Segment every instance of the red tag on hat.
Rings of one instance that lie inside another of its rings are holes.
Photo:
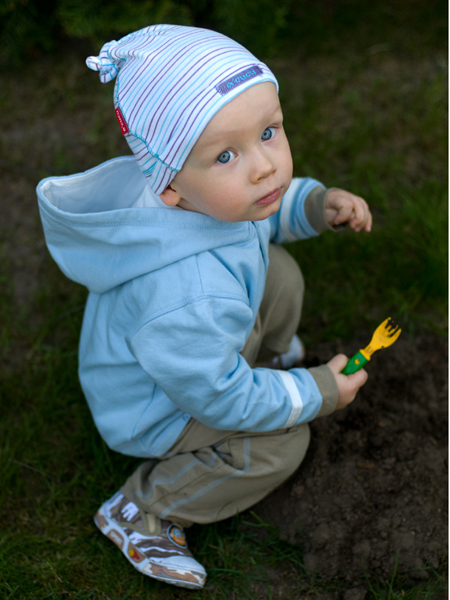
[[[126,134],[129,131],[124,118],[121,111],[119,107],[115,108],[115,113],[121,129],[122,133],[122,134]]]

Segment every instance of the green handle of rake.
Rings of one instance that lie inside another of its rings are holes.
[[[342,372],[345,376],[356,372],[362,368],[368,361],[368,359],[364,357],[360,350],[348,361],[348,362]]]

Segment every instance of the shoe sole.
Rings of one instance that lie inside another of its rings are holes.
[[[143,554],[131,541],[121,526],[113,519],[106,514],[105,505],[102,505],[94,517],[94,521],[99,530],[119,548],[127,559],[137,570],[143,574],[158,580],[180,587],[191,589],[199,589],[203,588],[206,578],[201,582],[196,581],[194,575],[188,571],[180,573],[168,568],[161,564],[154,562]]]

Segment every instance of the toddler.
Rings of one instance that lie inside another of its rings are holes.
[[[240,45],[218,33],[202,29],[168,25],[150,26],[104,46],[99,56],[86,59],[89,67],[99,72],[102,83],[116,78],[114,98],[117,121],[134,155],[115,159],[79,175],[44,179],[38,186],[39,205],[49,251],[67,276],[89,288],[79,348],[79,378],[99,432],[111,449],[144,459],[120,490],[99,508],[94,523],[142,574],[182,587],[203,588],[206,570],[189,552],[183,529],[194,523],[206,524],[227,518],[254,505],[287,479],[301,464],[309,443],[308,422],[349,404],[368,377],[364,369],[347,377],[340,373],[348,359],[338,354],[328,364],[309,369],[297,367],[304,351],[296,335],[302,306],[303,280],[297,264],[279,244],[304,239],[346,223],[355,231],[371,230],[371,214],[364,200],[346,191],[326,188],[311,178],[292,178],[292,160],[277,91],[279,86],[271,70]]]

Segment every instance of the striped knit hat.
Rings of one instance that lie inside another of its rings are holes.
[[[117,41],[112,41],[104,45],[99,56],[86,59],[88,67],[99,72],[101,82],[107,83],[117,76],[114,95],[115,111],[122,131],[133,153],[152,190],[158,195],[168,186],[183,165],[189,153],[204,129],[215,113],[236,96],[249,87],[260,82],[271,81],[278,87],[277,81],[269,68],[238,43],[218,33],[208,30],[190,27],[167,25],[157,25],[144,28]]]

